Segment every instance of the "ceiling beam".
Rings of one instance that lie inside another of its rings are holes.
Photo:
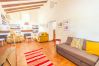
[[[3,9],[6,11],[16,10],[21,9],[30,8],[43,6],[43,4],[41,4],[39,5],[30,6],[24,7],[15,8]]]
[[[14,4],[2,5],[3,8],[10,7],[18,6],[25,5],[35,4],[42,3],[46,3],[48,1],[44,1],[32,2],[28,2],[27,0],[27,3],[24,3]]]
[[[35,2],[44,1],[48,1],[46,0],[17,0],[15,1],[9,1],[5,2],[1,2],[0,1],[1,5],[5,5],[16,4],[22,3],[26,3],[29,2],[27,3],[31,2]]]
[[[4,2],[15,1],[20,1],[18,0],[0,0],[0,2]]]
[[[39,9],[41,7],[36,7],[34,8],[33,8],[21,9],[9,11],[6,11],[6,13],[10,13],[22,11],[30,10]]]
[[[4,8],[2,9],[8,9],[17,8],[24,7],[33,6],[40,5],[44,5],[42,4],[29,4],[31,5],[27,5],[17,6]]]

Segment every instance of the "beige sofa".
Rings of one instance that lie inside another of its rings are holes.
[[[17,43],[25,41],[24,40],[24,36],[18,34],[14,35],[15,36],[11,35],[7,36],[7,41],[6,39],[7,43],[15,43],[13,42]]]
[[[86,49],[85,50],[86,46],[86,40],[83,41],[83,43],[82,50],[78,49],[74,47],[70,47],[72,46],[70,45],[73,39],[73,37],[68,37],[66,42],[61,44],[56,45],[56,51],[61,55],[68,59],[74,63],[78,65],[76,66],[99,66],[99,56],[94,55],[90,54],[89,54],[85,51]]]

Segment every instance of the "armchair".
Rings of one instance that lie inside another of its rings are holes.
[[[47,42],[49,39],[48,33],[44,32],[43,32],[39,33],[39,34],[37,38],[37,41],[40,42]]]

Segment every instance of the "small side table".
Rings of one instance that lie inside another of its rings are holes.
[[[4,40],[6,39],[2,38],[0,40],[1,44],[0,42],[1,45],[0,46],[3,46],[4,42]]]
[[[27,36],[26,39],[28,42],[31,41],[32,41],[32,36]]]
[[[61,39],[56,39],[55,42],[55,46],[57,44],[61,44]]]

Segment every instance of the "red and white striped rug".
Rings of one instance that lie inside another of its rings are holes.
[[[24,53],[27,61],[28,66],[54,66],[52,62],[49,60],[47,58],[42,52],[41,50],[44,48],[39,48],[41,49],[37,49],[29,52]]]

